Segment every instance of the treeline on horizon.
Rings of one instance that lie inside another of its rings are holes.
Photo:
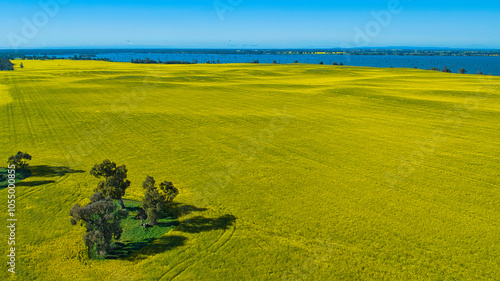
[[[142,64],[197,64],[198,62],[196,59],[194,62],[182,61],[167,61],[163,62],[160,60],[152,60],[148,58],[144,59],[131,59],[131,63]]]
[[[114,62],[107,58],[96,58],[92,56],[76,56],[64,58],[58,58],[54,56],[48,57],[47,55],[43,56],[38,56],[28,56],[21,59],[24,60],[53,60],[57,59],[80,60],[90,60],[103,61]],[[147,58],[145,59],[131,59],[131,63],[140,64],[199,64],[198,60],[194,60],[193,62],[181,61],[167,61],[163,62],[160,60],[152,60]],[[0,57],[0,71],[8,70],[10,71],[14,70],[14,65],[11,61],[10,62],[11,58],[5,57]],[[440,71],[448,73],[452,73],[452,71],[445,66],[441,71],[438,67],[433,67],[426,70]],[[219,64],[222,62],[213,60],[211,61],[206,61],[206,64]],[[468,71],[462,68],[457,72],[460,74],[466,74]],[[338,63],[334,62],[333,65],[338,66],[343,66],[343,63]],[[252,60],[254,61],[248,63],[257,64],[261,63],[257,60]],[[479,70],[476,74],[481,75],[487,75],[480,71]],[[271,64],[277,64],[276,59]],[[324,65],[323,60],[318,64]],[[296,64],[300,62],[297,60],[293,63]],[[23,70],[23,66],[22,62],[20,66]],[[486,74],[491,76],[494,74]],[[412,67],[416,69],[418,67]],[[389,68],[393,68],[392,66]]]

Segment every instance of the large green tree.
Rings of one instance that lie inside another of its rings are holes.
[[[128,212],[122,209],[109,197],[104,197],[101,192],[95,192],[90,198],[90,203],[82,208],[78,203],[70,211],[72,225],[75,225],[79,222],[86,227],[86,232],[84,236],[84,240],[85,244],[88,248],[89,257],[95,259],[103,259],[110,250],[112,239],[118,240],[121,236],[123,230],[119,223],[128,216]]]
[[[165,181],[160,184],[160,189],[156,188],[154,177],[147,176],[145,181],[143,183],[143,188],[145,189],[145,193],[143,201],[143,209],[146,211],[147,217],[151,222],[152,225],[156,225],[158,221],[163,215],[168,205],[179,193],[178,189],[174,187],[172,183]]]
[[[130,185],[130,181],[126,179],[127,177],[127,170],[125,165],[119,166],[117,167],[116,163],[109,161],[111,160],[105,159],[102,164],[97,164],[91,169],[90,174],[102,180],[98,183],[96,191],[102,192],[104,196],[108,196],[111,198],[119,201],[122,208],[126,208],[125,207],[123,200],[126,190]]]
[[[32,158],[32,156],[27,153],[24,153],[20,151],[17,154],[10,157],[9,156],[8,163],[10,165],[15,165],[16,167],[16,169],[24,170],[28,170],[28,167],[29,165],[27,161],[31,160]]]

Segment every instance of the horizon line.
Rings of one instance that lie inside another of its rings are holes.
[[[239,48],[231,46],[232,47],[168,47],[146,46],[97,46],[93,47],[87,46],[72,46],[68,47],[24,47],[20,48],[4,47],[0,47],[0,51],[9,51],[32,50],[97,50],[102,49],[111,50],[109,49],[124,50],[140,49],[151,50],[184,50],[188,49],[193,50],[350,50],[373,49],[398,49],[402,50],[409,49],[416,49],[427,50],[431,49],[436,50],[479,50],[500,51],[500,48],[488,47],[433,47],[403,46],[378,46],[370,47],[366,46],[362,47],[284,47],[280,48],[276,47],[255,47],[247,46]]]

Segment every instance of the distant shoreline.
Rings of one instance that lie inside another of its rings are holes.
[[[449,69],[453,74],[465,70],[467,74],[500,75],[500,55],[493,51],[486,51],[482,52],[476,51],[447,51],[443,53],[436,51],[426,51],[420,50],[419,53],[401,54],[395,51],[386,50],[384,54],[376,53],[378,50],[364,50],[360,53],[350,53],[322,51],[300,50],[220,50],[220,54],[215,49],[183,50],[178,49],[164,50],[153,49],[145,50],[103,50],[81,50],[25,50],[14,53],[0,52],[0,57],[5,57],[9,59],[62,59],[85,60],[98,60],[105,61],[162,64],[208,64],[247,63],[257,62],[265,64],[287,64],[294,63],[313,64],[362,66],[384,68],[415,68],[429,70],[437,70]],[[423,56],[421,52],[430,52]]]
[[[74,54],[91,55],[107,53],[118,53],[122,54],[127,53],[150,54],[192,54],[237,55],[378,55],[407,56],[500,56],[500,49],[456,49],[416,48],[370,48],[348,49],[335,48],[331,49],[186,49],[160,49],[154,48],[148,49],[136,48],[125,49],[119,48],[100,48],[92,49],[82,48],[60,49],[40,49],[35,48],[31,49],[0,49],[0,56],[29,55],[46,55],[50,56],[56,54],[64,55],[65,54]]]

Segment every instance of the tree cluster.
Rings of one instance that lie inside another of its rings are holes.
[[[88,248],[88,253],[90,258],[99,259],[104,259],[111,248],[112,239],[120,239],[123,230],[119,223],[128,216],[128,212],[125,210],[120,208],[109,196],[105,197],[102,192],[95,192],[90,198],[90,203],[82,208],[78,203],[70,210],[71,220],[71,224],[75,225],[79,222],[86,225],[86,232],[84,235],[84,240],[85,244]]]
[[[97,164],[91,169],[90,174],[97,178],[102,179],[98,184],[95,190],[97,192],[102,192],[104,196],[108,196],[115,200],[119,200],[122,208],[125,208],[122,198],[125,194],[126,189],[130,186],[131,182],[127,178],[127,170],[125,165],[117,167],[116,163],[109,161],[111,160],[105,159],[102,164]]]
[[[165,181],[159,184],[159,189],[155,186],[155,181],[153,177],[147,176],[146,180],[143,183],[143,188],[145,189],[145,193],[143,201],[143,208],[146,214],[152,225],[156,225],[158,221],[162,217],[165,212],[168,205],[179,193],[178,189],[173,186],[172,182]]]
[[[443,70],[442,71],[442,72],[451,73],[451,70],[446,67],[448,66],[444,66]]]
[[[75,60],[88,60],[101,61],[105,61],[110,62],[112,61],[108,58],[96,58],[95,56],[91,55],[83,55],[85,56],[79,55],[80,56],[74,55],[73,57],[69,57],[68,59]]]
[[[90,198],[90,203],[82,208],[78,203],[70,210],[71,222],[74,226],[79,222],[83,225],[85,224],[87,230],[84,239],[85,244],[88,248],[89,257],[95,259],[100,259],[104,258],[111,248],[112,239],[119,239],[123,231],[120,222],[128,216],[123,200],[126,190],[131,184],[127,177],[127,170],[125,165],[119,166],[107,159],[100,164],[97,164],[91,169],[90,174],[101,180],[97,185],[95,192]],[[148,176],[143,184],[145,190],[145,194],[143,202],[143,208],[139,208],[135,219],[139,219],[143,221],[148,218],[152,223],[142,225],[150,227],[157,224],[159,219],[162,218],[170,203],[179,193],[178,189],[174,187],[172,183],[165,181],[156,187],[154,178]],[[119,201],[120,205],[114,201],[113,200]]]
[[[5,58],[0,58],[0,71],[10,71],[14,70],[14,65],[9,59]]]
[[[167,61],[163,62],[160,60],[152,60],[148,58],[144,59],[131,59],[131,63],[142,64],[192,64],[191,62],[185,61]]]

